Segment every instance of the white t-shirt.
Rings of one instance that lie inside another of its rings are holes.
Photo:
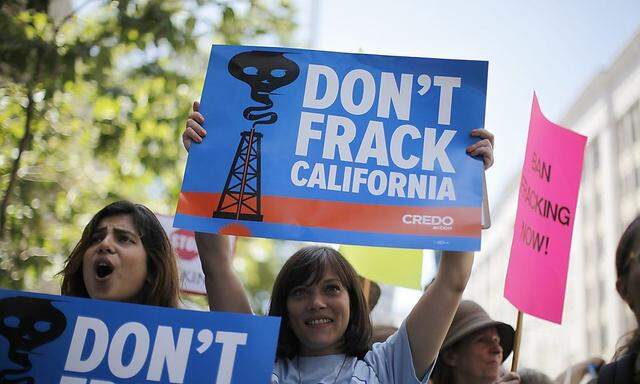
[[[429,367],[421,381],[416,377],[405,323],[403,322],[399,330],[386,341],[374,344],[371,351],[366,354],[363,360],[341,354],[312,357],[298,357],[291,359],[278,359],[272,374],[271,384],[367,384],[411,384],[426,383],[432,371],[433,364]]]

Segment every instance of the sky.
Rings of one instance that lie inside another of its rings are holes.
[[[487,175],[490,205],[495,206],[503,190],[514,178],[522,167],[533,92],[537,93],[543,113],[551,120],[558,123],[593,77],[610,64],[636,33],[640,33],[640,0],[580,1],[539,0],[535,1],[510,0],[498,1],[387,1],[376,0],[360,1],[300,0],[296,2],[299,9],[300,39],[310,48],[332,51],[455,59],[484,60],[489,61],[489,70],[485,127],[496,135],[495,164]]]

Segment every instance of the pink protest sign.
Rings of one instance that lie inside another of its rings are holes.
[[[505,297],[521,311],[540,318],[561,324],[573,225],[583,162],[584,150],[587,138],[553,123],[545,118],[540,109],[536,95],[534,94],[525,159],[522,172],[513,240],[505,285]]]

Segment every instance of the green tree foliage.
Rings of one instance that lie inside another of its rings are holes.
[[[118,1],[88,0],[82,2],[9,0],[0,4],[0,233],[0,286],[17,289],[42,289],[42,282],[49,282],[79,238],[81,230],[95,212],[107,203],[119,199],[128,199],[144,203],[159,213],[172,213],[175,209],[186,157],[180,141],[180,136],[193,99],[199,96],[211,43],[246,44],[267,39],[275,44],[286,44],[293,28],[293,9],[287,1],[123,0]],[[251,292],[261,292],[269,289],[277,263],[247,257],[244,267]],[[57,289],[58,281],[49,284]]]

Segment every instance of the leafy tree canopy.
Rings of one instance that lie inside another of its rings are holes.
[[[263,41],[286,45],[295,26],[293,20],[294,10],[287,0],[210,1],[200,0],[41,1],[9,0],[0,4],[0,220],[0,286],[17,289],[37,289],[57,292],[60,282],[52,279],[79,238],[82,229],[95,212],[109,202],[124,199],[140,202],[161,213],[172,213],[175,209],[186,157],[180,142],[180,136],[193,99],[199,97],[211,43],[245,44]],[[241,264],[252,293],[268,291],[278,264],[248,256]],[[238,249],[250,249],[252,240],[242,240]]]

